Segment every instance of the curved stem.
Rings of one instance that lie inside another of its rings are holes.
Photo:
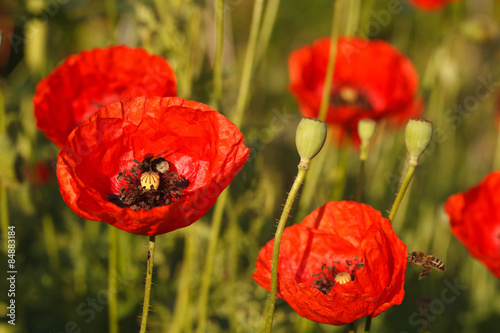
[[[250,32],[249,42],[246,51],[242,76],[237,101],[236,109],[233,121],[235,125],[239,127],[242,123],[244,111],[247,105],[250,87],[250,83],[252,75],[252,71],[254,66],[254,60],[256,52],[256,46],[259,34],[259,30],[263,7],[263,0],[255,0]]]
[[[405,176],[402,184],[399,190],[397,195],[390,212],[388,219],[392,222],[401,202],[412,178],[417,164],[409,162],[408,169]]]
[[[267,3],[264,16],[258,41],[259,41],[259,47],[257,50],[256,58],[256,62],[259,62],[265,54],[274,26],[278,9],[279,8],[280,0],[269,0]]]
[[[365,160],[361,159],[360,163],[360,167],[357,181],[356,188],[355,201],[359,203],[363,202],[362,201],[365,175]]]
[[[108,225],[109,239],[109,247],[108,270],[108,293],[109,297],[108,302],[109,332],[112,333],[118,333],[118,327],[117,304],[117,285],[116,281],[117,271],[117,232],[115,227]]]
[[[7,189],[4,184],[0,182],[0,218],[1,230],[4,240],[2,249],[6,255],[8,252],[8,237],[7,237],[9,229],[8,229],[10,224],[9,221],[8,206],[7,193]]]
[[[496,149],[494,155],[492,170],[496,170],[500,169],[500,131],[499,129],[498,133],[496,145]]]
[[[145,333],[147,328],[147,321],[150,305],[149,307],[150,301],[151,287],[152,283],[153,267],[154,254],[155,242],[155,236],[150,236],[149,239],[148,253],[147,266],[146,278],[144,298],[143,307],[142,318],[141,322],[140,333]]]
[[[325,80],[322,99],[318,117],[318,120],[325,121],[327,114],[328,107],[333,78],[335,63],[337,52],[338,37],[339,33],[340,17],[342,5],[342,0],[337,0],[334,6],[333,20],[331,34],[331,42],[329,60]]]
[[[223,212],[229,191],[227,187],[221,194],[218,199],[214,209],[214,213],[212,219],[211,229],[209,242],[205,264],[201,280],[201,285],[198,297],[199,297],[198,308],[198,323],[197,332],[204,333],[207,319],[207,304],[212,272],[215,259],[215,254],[223,216]]]
[[[366,317],[366,319],[364,333],[369,333],[371,326],[371,322],[372,318],[370,317]]]
[[[275,233],[275,237],[273,246],[272,265],[271,272],[270,293],[266,309],[266,324],[263,332],[271,332],[272,327],[277,291],[277,281],[279,261],[279,253],[281,238],[290,212],[293,205],[294,200],[308,170],[308,165],[302,166],[302,161],[298,168],[298,173],[296,178],[289,193]]]
[[[216,5],[216,39],[214,67],[213,78],[214,83],[213,100],[212,104],[213,104],[214,109],[219,110],[221,97],[222,93],[222,63],[224,31],[224,0],[217,0]]]

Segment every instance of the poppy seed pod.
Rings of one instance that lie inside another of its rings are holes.
[[[360,137],[362,144],[368,144],[374,136],[376,128],[376,123],[375,121],[371,119],[365,118],[366,119],[361,119],[358,124],[358,133]]]
[[[425,150],[429,144],[431,140],[432,136],[432,122],[428,121],[424,119],[410,119],[406,127],[405,133],[405,137],[407,149],[410,155],[410,163],[416,164],[419,157]]]
[[[302,118],[297,128],[296,137],[296,146],[302,162],[309,163],[312,158],[317,155],[322,148],[326,139],[327,127],[325,123],[315,118]]]

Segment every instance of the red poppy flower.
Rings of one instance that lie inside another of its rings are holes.
[[[400,304],[404,296],[404,281],[407,262],[406,246],[394,233],[389,221],[381,216],[381,213],[366,205],[353,202],[329,202],[314,211],[300,223],[286,228],[282,237],[278,273],[278,297],[283,298],[299,315],[314,321],[336,325],[346,324],[364,316],[374,317],[395,304]],[[254,278],[262,287],[270,291],[270,282],[273,240],[263,247],[258,256]]]
[[[409,0],[413,5],[420,9],[428,11],[437,10],[444,8],[448,3],[454,2],[457,0]]]
[[[467,249],[471,255],[479,260],[496,276],[500,278],[500,171],[496,171],[489,174],[479,185],[468,190],[451,196],[445,203],[444,207],[450,218],[451,229],[453,233]]]
[[[143,49],[136,49],[123,46],[113,46],[105,48],[86,51],[69,57],[47,77],[38,83],[34,99],[34,109],[38,128],[61,149],[65,145],[68,136],[79,123],[87,118],[101,107],[120,100],[125,101],[138,96],[176,96],[176,78],[171,67],[165,59],[155,55],[150,55]]]
[[[353,136],[357,141],[357,124],[360,119],[365,118],[376,120],[387,118],[398,124],[405,124],[409,118],[415,118],[419,116],[422,105],[421,101],[416,96],[418,85],[418,78],[416,70],[410,60],[388,43],[380,40],[374,40],[370,41],[359,38],[339,38],[334,75],[326,119],[327,123],[336,125]],[[323,91],[331,43],[329,38],[324,38],[316,41],[311,45],[296,50],[289,56],[290,89],[298,102],[302,115],[306,117],[318,117]]]
[[[218,112],[203,104],[176,97],[138,97],[126,102],[116,102],[103,108],[79,125],[68,137],[68,143],[58,155],[57,175],[62,196],[70,208],[79,215],[85,218],[109,223],[118,228],[132,233],[146,235],[157,235],[190,225],[205,214],[247,160],[249,150],[243,144],[244,139],[238,128]],[[160,168],[154,168],[152,156],[164,158],[167,163]],[[153,179],[158,181],[156,189],[151,189],[143,183]]]

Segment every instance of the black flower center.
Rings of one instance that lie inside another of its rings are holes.
[[[356,271],[364,266],[362,260],[358,260],[358,256],[355,256],[353,260],[345,260],[345,264],[342,262],[334,261],[334,266],[328,266],[325,264],[323,264],[319,273],[313,274],[313,278],[314,276],[312,287],[316,288],[325,294],[328,294],[337,282],[343,284],[354,280]]]
[[[362,90],[347,86],[343,86],[338,89],[336,89],[331,93],[330,98],[330,104],[333,106],[349,106],[356,107],[364,109],[372,109],[372,106],[368,99],[366,95]]]
[[[129,207],[134,210],[138,210],[143,209],[148,210],[157,207],[168,205],[178,200],[182,195],[184,189],[188,187],[190,183],[188,179],[183,178],[178,175],[177,171],[173,171],[170,163],[163,158],[147,154],[141,163],[134,159],[134,164],[130,170],[124,170],[118,174],[118,180],[126,182],[121,187],[116,197],[109,201],[114,202],[120,206]]]

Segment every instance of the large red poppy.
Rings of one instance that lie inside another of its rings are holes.
[[[410,4],[411,3],[418,8],[424,10],[429,11],[442,9],[443,8],[449,3],[457,1],[458,0],[409,0]]]
[[[340,37],[338,43],[334,75],[326,119],[327,123],[336,125],[357,139],[357,124],[360,119],[365,118],[376,120],[387,118],[399,124],[405,124],[409,118],[418,118],[423,103],[416,96],[418,88],[418,75],[413,65],[409,59],[385,41]],[[301,48],[293,52],[289,58],[290,89],[297,100],[302,114],[306,117],[318,117],[324,86],[331,43],[329,38],[324,38],[316,41],[312,44]]]
[[[190,225],[205,214],[247,160],[249,149],[243,145],[244,138],[236,126],[219,113],[206,105],[176,97],[138,97],[126,102],[116,102],[103,108],[79,125],[68,137],[68,143],[58,155],[57,175],[62,196],[70,208],[79,215],[85,218],[109,223],[118,228],[136,234],[157,235]],[[132,186],[123,179],[135,172],[142,179],[141,171],[137,169],[138,163],[143,162],[148,154],[164,157],[170,164],[169,181],[177,183],[181,182],[180,191],[171,197],[167,205],[154,205],[148,209],[139,209],[133,206],[127,207],[118,198],[122,186]]]
[[[48,76],[37,84],[34,100],[34,109],[38,128],[61,149],[65,145],[68,136],[79,123],[87,118],[101,107],[120,100],[125,101],[133,97],[144,96],[176,96],[176,78],[172,69],[166,60],[158,56],[148,54],[144,49],[122,46],[113,46],[105,48],[86,51],[79,54],[70,56]]]
[[[467,249],[471,255],[479,260],[496,276],[500,278],[500,171],[496,171],[489,174],[479,185],[472,188],[467,191],[450,196],[446,202],[444,207],[450,218],[451,229],[453,233]]]
[[[381,213],[366,205],[353,202],[329,202],[322,207],[315,210],[300,223],[286,228],[281,240],[278,273],[278,297],[282,298],[300,315],[314,321],[336,325],[350,323],[363,316],[375,317],[393,305],[402,303],[404,295],[404,281],[407,262],[406,246],[394,233],[389,221],[381,216]],[[270,291],[271,262],[274,239],[263,247],[258,256],[254,278],[262,287]],[[344,284],[334,282],[337,274],[345,275],[353,280]]]

